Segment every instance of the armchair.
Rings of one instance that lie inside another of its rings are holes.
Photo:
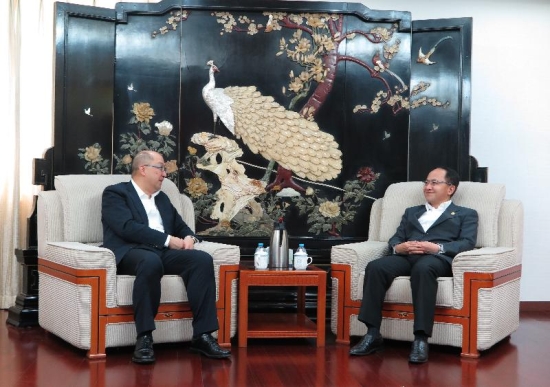
[[[130,180],[129,175],[67,175],[54,177],[55,190],[40,192],[38,200],[38,260],[39,282],[39,323],[41,327],[77,347],[86,350],[89,358],[106,357],[106,348],[110,347],[134,345],[136,334],[133,317],[132,298],[133,276],[116,274],[115,257],[110,250],[100,247],[102,241],[101,206],[102,191],[109,185]],[[217,290],[217,312],[220,329],[216,332],[220,346],[230,346],[230,340],[236,333],[237,280],[240,249],[236,246],[204,241],[194,247],[206,251],[213,255]],[[192,313],[187,301],[183,280],[179,276],[165,275],[161,281],[162,296],[159,311],[155,319],[157,328],[153,333],[155,343],[189,341],[192,337]],[[180,192],[172,181],[165,179],[162,188],[187,224],[194,230],[195,225],[192,201]]]
[[[461,347],[463,357],[479,357],[479,351],[487,349],[516,330],[519,325],[519,302],[523,232],[523,208],[521,202],[514,200],[505,200],[505,186],[497,184],[461,182],[453,199],[456,204],[478,210],[479,224],[476,248],[457,255],[452,263],[453,277],[443,277],[439,279],[434,328],[429,343]],[[351,336],[366,334],[366,327],[357,317],[362,299],[362,292],[366,263],[389,253],[388,240],[395,232],[406,208],[424,203],[421,181],[391,184],[382,198],[375,201],[371,210],[368,240],[333,247],[331,253],[332,293],[331,330],[337,337],[336,342],[349,344]],[[413,341],[413,320],[412,297],[409,277],[396,277],[387,293],[383,309],[382,334],[386,339]]]

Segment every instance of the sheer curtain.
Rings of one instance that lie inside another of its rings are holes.
[[[19,105],[18,101],[19,59],[20,36],[18,24],[20,20],[18,3],[12,0],[0,2],[0,24],[4,27],[0,35],[0,82],[3,86],[0,90],[0,103],[4,108],[4,130],[2,130],[2,138],[5,157],[3,166],[0,170],[0,290],[0,307],[5,308],[13,305],[19,286],[19,268],[13,253],[19,241],[18,228],[19,209],[17,204],[20,191],[16,177],[19,173],[19,162],[20,156],[18,150],[19,125],[18,118]]]
[[[33,198],[40,188],[32,185],[32,158],[41,158],[46,150],[53,145],[54,14],[54,0],[0,0],[0,77],[0,103],[2,108],[0,136],[5,157],[0,169],[0,310],[14,305],[16,296],[21,290],[21,269],[14,254],[15,248],[26,248],[26,231],[27,219],[32,212]],[[118,0],[70,0],[65,2],[70,3],[109,8],[114,8]],[[159,1],[134,0],[130,2],[155,3]]]

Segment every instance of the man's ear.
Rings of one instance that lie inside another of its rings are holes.
[[[449,191],[449,196],[452,196],[456,191],[456,186],[452,185],[450,187],[449,185],[448,193]]]
[[[143,176],[145,175],[145,166],[143,165],[139,167],[139,174]]]

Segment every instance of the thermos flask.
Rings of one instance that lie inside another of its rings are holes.
[[[288,234],[283,221],[283,218],[280,218],[279,221],[274,223],[273,231],[270,242],[270,246],[269,250],[270,254],[269,259],[269,268],[288,268],[289,266]]]

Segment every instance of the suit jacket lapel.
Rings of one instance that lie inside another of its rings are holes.
[[[138,195],[136,190],[131,182],[127,182],[127,188],[129,195],[128,195],[130,200],[134,205],[138,212],[141,217],[141,221],[145,224],[148,225],[148,217],[142,202]]]
[[[451,203],[447,208],[434,223],[430,228],[432,228],[445,221],[453,217],[455,213],[456,210],[457,212],[457,206],[453,203]]]
[[[414,216],[412,222],[412,224],[422,232],[424,232],[424,230],[421,224],[420,225],[419,218],[426,212],[426,208],[425,205],[422,205],[418,207],[417,211],[414,212]]]
[[[170,202],[168,198],[160,193],[155,197],[155,203],[159,211],[163,224],[164,229],[168,233],[172,232],[170,219],[167,218],[170,213]]]

